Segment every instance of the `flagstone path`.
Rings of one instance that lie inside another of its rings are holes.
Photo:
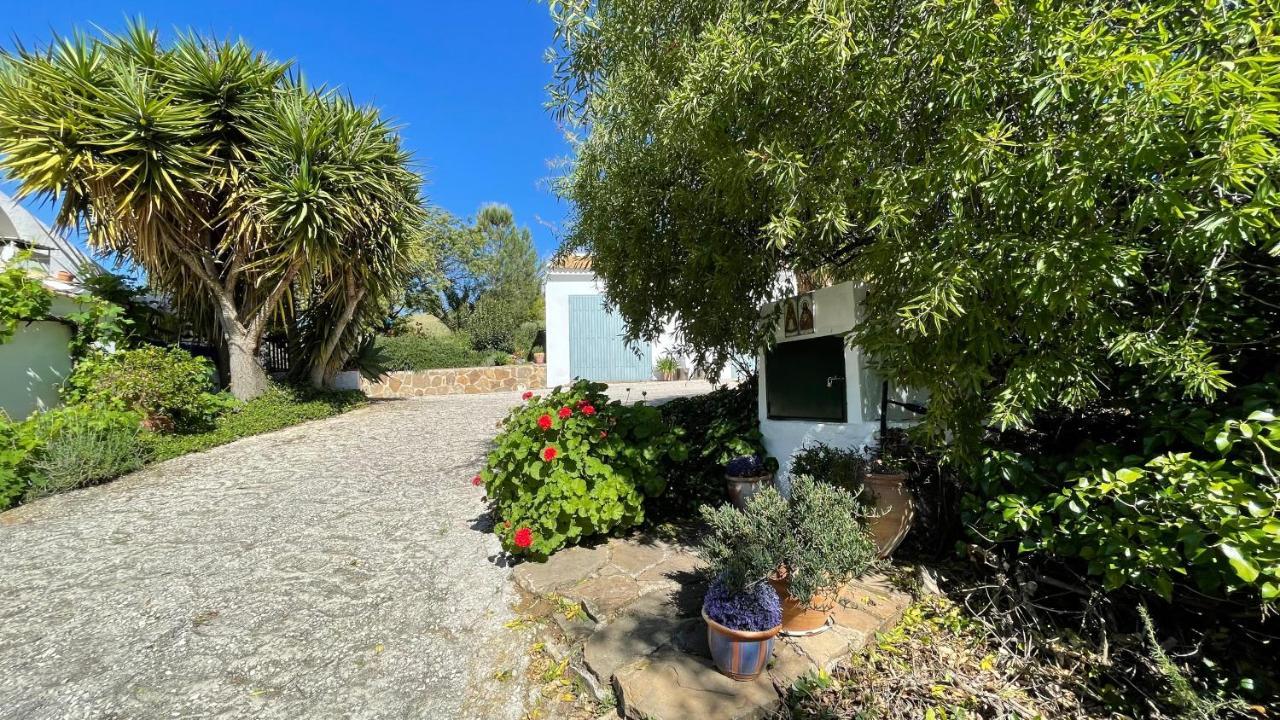
[[[484,526],[482,491],[469,485],[501,418],[519,398],[513,393],[376,402],[364,409],[161,463],[113,483],[57,496],[0,514],[0,719],[189,718],[518,718],[528,691],[518,673],[525,649],[502,626],[513,617],[511,569],[494,562],[500,546]],[[705,383],[630,384],[632,400],[705,392]],[[497,669],[517,670],[506,683],[493,679]],[[627,398],[625,384],[610,389]]]

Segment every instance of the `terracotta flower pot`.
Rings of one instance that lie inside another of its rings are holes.
[[[739,509],[745,509],[747,500],[754,494],[773,482],[775,473],[770,472],[758,476],[748,477],[738,477],[727,474],[725,476],[727,484],[727,494],[732,504]]]
[[[881,558],[888,558],[902,541],[911,527],[914,517],[914,505],[912,497],[905,484],[907,477],[905,473],[866,473],[864,480],[864,488],[872,495],[876,517],[870,520],[869,529],[872,534]]]
[[[757,677],[766,667],[772,655],[775,639],[781,629],[782,625],[763,631],[738,631],[720,624],[708,617],[704,609],[702,616],[707,626],[708,642],[714,663],[721,672],[732,679],[740,681],[749,681]]]
[[[773,587],[781,600],[782,614],[781,632],[785,634],[793,634],[810,635],[825,631],[829,627],[828,622],[831,610],[836,605],[833,598],[823,595],[817,595],[812,598],[812,607],[804,605],[790,594],[790,581],[783,569],[778,574],[769,578],[769,582]]]
[[[74,274],[66,270],[59,270],[54,273],[54,279],[62,282],[69,283],[73,282],[75,278]]]
[[[539,353],[534,353],[534,360],[535,364],[545,364],[545,353],[537,352]]]

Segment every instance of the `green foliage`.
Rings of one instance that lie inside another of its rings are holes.
[[[24,321],[44,318],[49,314],[54,294],[44,286],[39,278],[31,276],[23,264],[23,256],[19,255],[0,271],[0,345],[8,342],[16,331],[20,322]]]
[[[97,352],[79,361],[64,388],[64,398],[71,403],[81,403],[139,412],[153,427],[188,432],[207,429],[218,415],[228,409],[231,400],[226,396],[214,393],[212,383],[213,367],[207,359],[193,356],[179,347],[144,346],[137,349],[111,353]]]
[[[562,118],[585,133],[560,190],[576,212],[566,246],[591,252],[610,298],[635,335],[655,335],[671,317],[698,355],[711,359],[758,346],[771,329],[756,316],[784,269],[864,282],[869,292],[853,340],[893,383],[930,393],[925,429],[973,458],[985,424],[1024,428],[1039,412],[1083,408],[1108,397],[1161,387],[1198,402],[1273,369],[1265,360],[1280,328],[1279,197],[1274,188],[1280,161],[1279,14],[1271,1],[1218,2],[1074,0],[1054,4],[932,0],[763,3],[756,0],[571,0],[553,4],[559,42],[553,102]]]
[[[243,438],[276,430],[305,422],[334,416],[363,405],[368,401],[359,391],[343,391],[337,392],[273,385],[267,392],[252,400],[244,402],[216,419],[214,428],[207,432],[183,435],[144,434],[142,439],[150,457],[157,462],[193,452],[205,450]]]
[[[816,595],[832,595],[844,582],[867,571],[876,562],[877,550],[865,524],[865,512],[853,495],[835,486],[804,476],[795,476],[792,481],[789,501],[783,498],[775,487],[769,486],[749,497],[745,511],[728,505],[702,507],[702,517],[712,530],[703,543],[703,553],[716,574],[722,573],[737,586],[763,579],[782,567],[790,581],[790,593],[800,604],[810,604]]]
[[[520,324],[513,334],[512,338],[514,354],[522,359],[526,359],[534,350],[535,344],[542,329],[541,323],[534,321],[527,321]]]
[[[18,502],[112,478],[140,467],[143,457],[138,441],[139,416],[135,413],[83,405],[72,405],[33,415],[25,421],[15,422],[0,418],[0,509],[5,509]]]
[[[144,452],[139,440],[139,417],[136,413],[102,409],[83,405],[73,405],[51,412],[37,415],[33,422],[34,432],[41,442],[40,450],[31,458],[29,483],[22,499],[28,501],[113,479],[140,468],[144,461]]]
[[[529,310],[511,298],[495,293],[488,293],[480,297],[471,313],[464,322],[463,328],[477,350],[499,350],[505,353],[511,353],[515,346],[515,335],[528,316]]]
[[[792,477],[807,476],[819,481],[834,485],[854,494],[861,492],[867,463],[863,455],[856,450],[834,447],[820,443],[813,443],[798,449],[792,456],[789,471]]]
[[[670,355],[659,358],[655,364],[655,369],[659,375],[664,378],[675,379],[680,371],[680,366],[678,360]]]
[[[1208,422],[1176,417],[1179,432],[1199,432],[1199,447],[1182,452],[1161,452],[1153,456],[1125,455],[1115,446],[1086,445],[1069,457],[1021,453],[1008,449],[990,450],[978,472],[979,490],[967,501],[977,533],[995,540],[1016,541],[1021,552],[1044,551],[1085,561],[1088,572],[1100,577],[1109,589],[1132,584],[1172,600],[1177,584],[1192,584],[1200,593],[1218,595],[1256,592],[1264,604],[1273,605],[1280,596],[1280,477],[1280,423],[1270,409],[1247,410],[1243,418]],[[1045,479],[1065,478],[1059,485]]]
[[[745,512],[729,504],[701,506],[700,513],[708,531],[699,538],[699,552],[707,562],[712,575],[722,578],[730,587],[739,589],[768,578],[776,573],[781,561],[781,550],[788,541],[786,536],[788,511],[787,502],[772,486],[752,495]]]
[[[48,48],[19,46],[0,55],[0,164],[19,184],[19,195],[58,199],[58,225],[85,227],[92,248],[126,258],[142,267],[156,290],[169,295],[198,333],[225,340],[228,352],[242,359],[255,352],[268,320],[283,315],[298,321],[300,336],[295,362],[326,373],[339,366],[368,324],[381,319],[421,241],[426,215],[420,204],[421,178],[391,125],[376,109],[358,106],[346,93],[308,87],[291,68],[237,41],[220,41],[183,33],[167,45],[139,21],[119,35],[56,37]],[[232,362],[231,391],[247,398],[266,388],[265,374],[251,362]]]
[[[485,355],[472,349],[466,336],[453,335],[433,337],[413,334],[391,337],[380,337],[375,341],[384,358],[383,367],[390,371],[464,367],[484,365]]]
[[[724,465],[738,456],[765,455],[758,419],[757,382],[754,377],[736,386],[718,389],[706,394],[674,399],[658,407],[665,423],[677,433],[688,449],[687,455],[678,461],[667,459],[662,463],[662,473],[666,482],[667,491],[646,501],[646,512],[651,522],[686,522],[696,517],[701,504],[717,505],[726,501]]]
[[[29,485],[30,469],[30,462],[41,445],[40,439],[33,430],[34,425],[24,422],[12,422],[6,417],[0,414],[0,510],[7,509],[20,500]]]
[[[607,398],[605,385],[581,380],[566,388],[558,387],[513,409],[503,422],[502,429],[480,475],[498,516],[495,532],[507,550],[540,560],[569,544],[575,544],[595,536],[637,525],[644,520],[644,499],[661,493],[665,484],[659,468],[664,459],[682,460],[686,448],[666,425],[657,409],[641,404],[627,405]],[[518,547],[515,537],[523,529],[532,531],[529,548]]]

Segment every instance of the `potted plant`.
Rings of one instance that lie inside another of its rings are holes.
[[[773,483],[776,460],[771,468],[766,461],[757,456],[740,456],[731,460],[725,467],[726,488],[728,497],[733,505],[741,509],[746,507],[747,500],[763,488]]]
[[[722,576],[711,584],[704,598],[702,616],[707,626],[708,645],[715,665],[722,673],[735,680],[748,681],[757,677],[765,668],[771,659],[776,636],[782,628],[782,615],[779,597],[771,585],[761,580],[736,589]]]
[[[875,513],[870,528],[878,549],[880,558],[888,558],[902,541],[911,528],[914,518],[914,501],[906,483],[907,477],[905,456],[902,447],[905,441],[899,434],[882,434],[880,445],[871,451],[863,482]]]
[[[776,491],[772,491],[764,503],[758,503],[757,514],[751,515],[731,506],[702,505],[700,512],[709,529],[701,538],[699,550],[715,578],[704,599],[702,614],[707,625],[708,641],[715,664],[723,673],[737,680],[751,680],[766,667],[773,649],[774,640],[783,625],[780,598],[765,578],[777,567],[776,548],[780,540],[781,524],[769,520],[779,515],[785,502]]]
[[[876,547],[867,526],[865,510],[855,495],[837,486],[817,481],[805,474],[793,478],[785,515],[778,521],[785,527],[777,544],[779,559],[777,570],[769,579],[782,599],[783,633],[795,635],[814,634],[825,630],[840,587],[873,567],[877,559]],[[761,505],[768,498],[761,495]]]
[[[703,516],[712,530],[709,539],[703,541],[703,553],[712,568],[731,573],[730,578],[749,578],[762,571],[781,599],[782,633],[800,635],[825,631],[840,586],[870,569],[876,562],[876,548],[864,522],[865,511],[854,494],[803,475],[793,478],[790,500],[783,498],[776,488],[768,486],[750,498],[744,510],[726,506],[713,511],[703,510]]]
[[[663,380],[670,381],[677,379],[680,372],[680,366],[678,362],[674,357],[667,355],[659,359],[655,366],[656,371]]]
[[[545,363],[545,352],[543,346],[534,346],[533,353],[534,363],[540,365]]]

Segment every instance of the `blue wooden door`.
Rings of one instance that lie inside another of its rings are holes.
[[[650,343],[642,342],[638,347],[627,344],[624,339],[625,329],[622,319],[608,310],[600,295],[570,295],[569,302],[570,367],[572,377],[597,381],[635,381],[652,379],[652,362]]]

